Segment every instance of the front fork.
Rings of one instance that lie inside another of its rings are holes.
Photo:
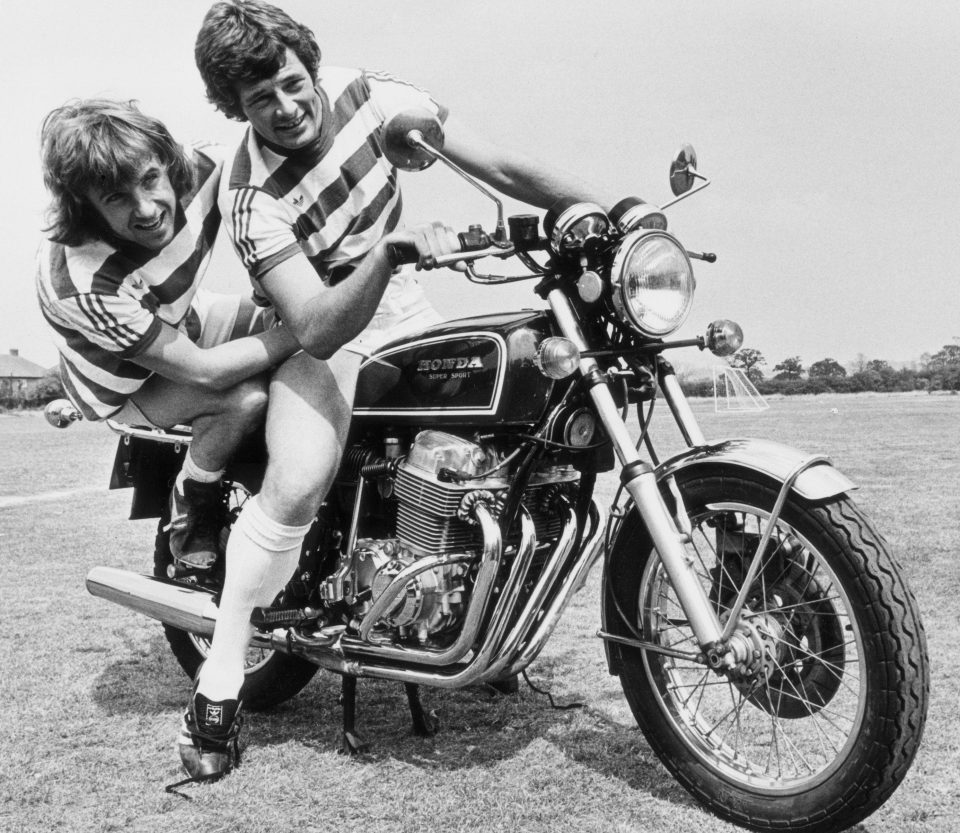
[[[621,478],[624,488],[632,498],[652,540],[700,646],[708,657],[715,657],[722,644],[723,628],[694,569],[685,545],[689,540],[689,529],[680,530],[663,499],[653,468],[640,457],[611,393],[605,375],[594,358],[581,358],[580,368],[598,415],[606,430],[622,467]],[[685,438],[691,446],[704,445],[705,441],[673,374],[668,374],[664,379],[664,394]],[[556,288],[548,294],[548,300],[561,330],[583,353],[589,349],[575,313],[564,293]],[[678,517],[684,517],[682,502],[678,502]]]

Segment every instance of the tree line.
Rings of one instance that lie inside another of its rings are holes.
[[[861,354],[853,364],[850,372],[833,358],[824,358],[804,367],[800,356],[787,357],[772,368],[773,375],[768,378],[763,371],[768,362],[760,351],[752,348],[743,348],[728,359],[731,366],[742,369],[761,394],[784,394],[924,391],[960,391],[960,339],[954,339],[957,343],[945,345],[934,354],[924,354],[915,366],[895,369],[884,359],[869,359]]]

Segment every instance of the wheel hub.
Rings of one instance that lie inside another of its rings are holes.
[[[770,679],[778,668],[778,647],[781,643],[783,632],[781,625],[773,616],[753,613],[745,609],[737,626],[728,643],[729,656],[733,662],[727,663],[727,673],[732,682],[747,696],[753,694],[758,687]]]

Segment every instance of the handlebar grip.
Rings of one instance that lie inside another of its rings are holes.
[[[491,246],[491,237],[484,232],[480,226],[471,226],[467,232],[457,234],[459,253],[466,253],[483,250]],[[395,268],[403,264],[414,264],[419,262],[421,256],[415,245],[410,243],[390,243],[386,245],[389,262]],[[441,259],[449,259],[451,255],[445,255]],[[429,263],[423,268],[432,268]]]
[[[388,259],[391,265],[395,267],[405,264],[416,264],[419,260],[419,253],[415,245],[410,243],[390,243],[386,245]]]

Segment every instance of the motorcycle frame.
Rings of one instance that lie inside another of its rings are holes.
[[[708,444],[670,365],[657,357],[658,386],[689,449],[654,467],[642,460],[610,390],[608,378],[592,355],[581,359],[580,370],[595,409],[621,465],[621,482],[641,517],[676,590],[704,655],[718,663],[735,616],[723,628],[689,562],[684,549],[691,531],[673,475],[691,466],[730,465],[764,473],[782,485],[780,495],[768,528],[768,535],[790,490],[808,499],[823,499],[857,488],[823,457],[804,458],[799,452],[777,443],[760,440],[729,440]],[[523,669],[540,651],[565,606],[565,602],[543,619],[534,641],[517,653],[530,624],[563,572],[563,559],[550,561],[520,619],[523,627],[506,637],[497,628],[512,590],[522,586],[524,575],[511,575],[502,591],[496,612],[486,611],[504,546],[497,525],[481,503],[476,520],[484,530],[482,570],[459,635],[452,646],[441,651],[402,647],[370,639],[374,623],[402,592],[407,582],[422,572],[464,557],[434,557],[418,560],[396,577],[361,623],[360,637],[334,632],[310,640],[290,631],[281,640],[261,637],[259,641],[278,650],[299,654],[321,665],[345,672],[451,688]],[[546,296],[559,331],[586,354],[590,349],[575,310],[564,291],[556,286]],[[117,424],[109,424],[128,444],[132,438],[172,445],[177,452],[190,441],[190,435],[133,429]],[[593,529],[587,556],[573,570],[579,588],[600,552],[599,508],[594,500],[591,510]],[[536,544],[529,518],[522,512],[523,543],[514,564],[527,563]],[[173,623],[204,636],[211,620],[206,616],[175,616]],[[569,516],[554,554],[567,550],[579,536],[575,515]],[[367,480],[360,475],[347,542],[356,540],[358,515]],[[407,671],[380,668],[379,661],[402,662],[423,668]],[[600,634],[606,641],[625,638],[612,632],[604,609]],[[91,592],[106,596],[104,584],[91,574]],[[664,499],[662,489],[670,489],[677,511],[672,514]],[[480,639],[479,647],[465,669],[458,666]],[[142,611],[159,619],[162,606],[151,605]],[[573,589],[564,585],[556,597],[568,601]],[[615,542],[622,527],[618,524],[610,541]]]

